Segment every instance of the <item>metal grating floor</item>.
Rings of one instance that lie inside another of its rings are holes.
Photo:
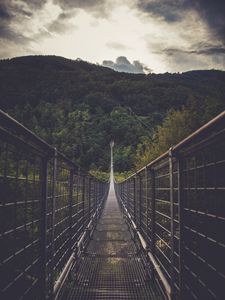
[[[84,254],[80,259],[77,265],[72,271],[71,278],[66,284],[60,296],[60,299],[75,300],[75,299],[86,300],[133,300],[152,299],[156,300],[161,298],[156,288],[147,275],[130,233],[121,213],[114,191],[113,186],[111,186],[108,198],[104,209],[93,236]]]

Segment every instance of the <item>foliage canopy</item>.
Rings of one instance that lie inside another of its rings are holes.
[[[74,61],[54,56],[29,56],[0,61],[0,107],[10,114],[48,142],[56,147],[85,169],[108,171],[110,160],[109,142],[115,140],[115,170],[119,172],[132,170],[143,165],[167,149],[171,145],[177,142],[203,123],[207,121],[225,108],[225,72],[212,70],[208,71],[193,71],[180,74],[137,74],[119,73],[107,68],[91,64],[80,60]]]

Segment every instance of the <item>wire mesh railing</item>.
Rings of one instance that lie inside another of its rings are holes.
[[[53,148],[6,114],[0,111],[0,206],[0,299],[47,299],[56,298],[59,291],[74,261],[79,255],[86,243],[99,215],[108,191],[108,183],[104,183],[77,168],[73,163]]]
[[[225,160],[225,111],[217,117],[144,168],[121,183],[116,183],[116,190],[117,196],[132,227],[139,239],[153,270],[152,278],[156,280],[166,299],[180,299],[184,300],[199,299],[223,299],[225,294]]]

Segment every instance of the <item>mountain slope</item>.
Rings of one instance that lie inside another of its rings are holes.
[[[49,142],[57,147],[85,168],[91,168],[100,167],[107,170],[109,162],[109,142],[113,138],[117,145],[115,154],[116,160],[116,169],[121,170],[130,170],[133,166],[134,156],[137,145],[147,136],[151,135],[157,125],[161,123],[168,110],[172,108],[179,109],[194,99],[197,104],[196,108],[199,112],[200,123],[204,122],[225,108],[225,72],[219,71],[193,71],[180,74],[151,74],[147,75],[139,74],[118,73],[110,69],[78,60],[74,61],[54,56],[28,56],[0,61],[0,107],[9,113]],[[138,119],[131,111],[139,116]]]

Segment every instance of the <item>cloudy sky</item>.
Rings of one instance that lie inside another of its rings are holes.
[[[0,58],[6,58],[18,56],[39,54],[50,55],[58,55],[73,59],[79,58],[94,63],[102,64],[120,71],[139,73],[153,72],[157,73],[170,72],[180,72],[195,69],[225,69],[225,0],[0,0]]]

